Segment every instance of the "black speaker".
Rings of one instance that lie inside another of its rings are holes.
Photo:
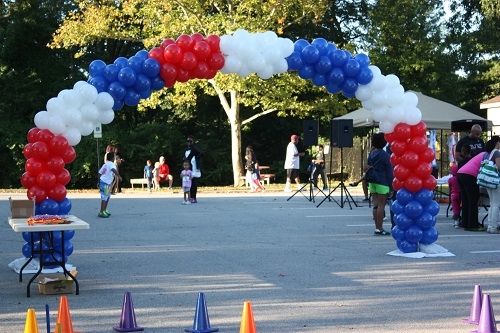
[[[303,144],[305,146],[314,146],[318,144],[319,130],[318,121],[314,120],[304,120],[303,123],[303,133],[304,137]]]
[[[331,122],[331,147],[343,148],[346,147],[353,147],[353,119],[336,119],[338,120],[333,119]]]
[[[488,125],[487,121],[481,120],[458,120],[456,121],[452,121],[451,124],[451,131],[454,132],[470,132],[472,126],[476,124],[480,125],[483,131],[487,131],[488,129]]]

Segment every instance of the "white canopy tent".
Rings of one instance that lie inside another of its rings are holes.
[[[444,129],[451,130],[451,121],[468,121],[466,120],[473,121],[478,120],[487,122],[488,127],[491,131],[493,125],[491,121],[476,115],[453,105],[425,95],[419,92],[411,91],[418,96],[418,107],[422,114],[422,119],[426,124],[428,129]],[[371,111],[364,108],[359,109],[339,117],[334,118],[335,120],[342,119],[353,119],[353,127],[368,127],[377,126],[377,122],[373,122]],[[482,129],[485,131],[488,129]]]

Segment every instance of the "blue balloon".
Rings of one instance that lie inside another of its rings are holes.
[[[423,208],[421,204],[417,201],[415,200],[413,200],[411,201],[405,205],[405,214],[412,219],[414,219],[418,217],[422,214],[423,210]]]
[[[402,230],[396,225],[393,229],[392,227],[391,233],[392,237],[397,241],[401,241],[405,239],[405,232]]]
[[[62,200],[58,202],[59,208],[58,215],[67,215],[70,213],[72,206],[71,200],[66,197]]]
[[[75,234],[75,231],[73,230],[65,230],[64,233],[65,242],[73,238]]]
[[[355,93],[354,92],[352,93],[344,91],[342,91],[342,95],[347,98],[351,98],[355,97]]]
[[[23,254],[26,258],[30,258],[31,256],[31,244],[28,242],[24,244],[22,248],[22,252]]]
[[[126,92],[126,88],[120,83],[116,81],[115,82],[111,82],[108,88],[107,92],[112,96],[115,101],[122,101],[125,96]]]
[[[115,102],[112,108],[115,111],[117,111],[123,108],[124,104],[124,101],[122,100],[115,100]]]
[[[404,253],[408,253],[417,252],[418,250],[418,243],[413,243],[406,240],[404,240],[400,242],[397,242],[398,249],[402,252]]]
[[[352,54],[347,50],[343,50],[343,51],[345,54],[347,58],[347,60],[351,59],[352,58]]]
[[[413,193],[404,188],[398,190],[396,196],[397,201],[402,205],[404,206],[409,202],[413,200]]]
[[[73,253],[74,249],[74,247],[71,241],[69,240],[67,241],[65,241],[64,247],[65,255],[66,257],[71,255]]]
[[[100,60],[93,60],[89,66],[89,72],[90,76],[94,77],[97,76],[101,76],[106,66],[106,64],[104,61]]]
[[[439,212],[440,208],[439,204],[435,201],[433,200],[428,205],[424,206],[424,211],[427,212],[433,216],[436,216]]]
[[[165,81],[159,76],[157,76],[153,78],[151,82],[151,89],[154,91],[160,90],[164,88],[165,86]]]
[[[328,51],[327,55],[329,56],[331,52],[335,51],[336,49],[337,51],[337,48],[335,44],[333,43],[328,43],[327,51]]]
[[[342,68],[345,63],[346,63],[348,59],[346,54],[345,54],[343,50],[337,49],[329,54],[329,56],[333,66],[337,67]]]
[[[414,198],[424,206],[428,205],[433,201],[434,195],[433,191],[428,190],[428,189],[423,188],[414,194]]]
[[[142,73],[142,66],[145,60],[138,56],[133,56],[128,59],[128,67],[132,68],[135,72],[135,73],[139,74]]]
[[[89,78],[87,82],[91,85],[94,86],[99,93],[102,92],[106,92],[108,88],[109,84],[109,82],[102,76],[95,76],[97,77],[93,77]]]
[[[300,52],[296,51],[293,51],[291,55],[286,58],[287,63],[288,65],[288,69],[291,70],[298,70],[304,66],[304,63]]]
[[[315,73],[311,79],[314,85],[319,87],[324,86],[328,83],[327,77],[323,74],[317,73]]]
[[[63,231],[54,231],[52,237],[53,245],[54,243],[55,247],[60,246],[62,243],[62,237]]]
[[[396,224],[401,230],[406,231],[409,227],[413,225],[413,220],[410,218],[404,213],[393,216]]]
[[[148,59],[149,52],[146,50],[141,50],[137,52],[136,52],[135,56],[138,56],[139,57],[144,61]]]
[[[423,212],[420,216],[415,219],[415,225],[419,227],[423,230],[427,229],[433,226],[433,223],[435,219],[427,212]]]
[[[343,92],[347,93],[348,94],[354,94],[356,91],[358,87],[357,81],[351,78],[346,78],[342,84],[340,85]]]
[[[361,53],[354,56],[354,60],[355,58],[357,60],[361,67],[365,67],[365,68],[369,66],[370,64],[370,60],[368,56],[369,55],[363,54],[365,53]]]
[[[370,68],[366,67],[361,67],[361,68],[357,76],[356,75],[356,80],[357,80],[359,84],[364,85],[368,84],[372,81],[373,77],[373,73]]]
[[[423,236],[423,232],[421,228],[415,225],[411,226],[405,231],[405,239],[412,243],[417,243],[421,240]]]
[[[45,214],[52,215],[56,215],[57,214],[59,210],[59,206],[55,200],[48,198],[46,199],[40,203],[40,214],[44,215]]]
[[[398,214],[400,214],[404,212],[404,206],[400,204],[398,200],[394,200],[391,206],[391,208],[392,212],[397,215]]]
[[[140,100],[140,95],[138,92],[131,88],[129,88],[124,98],[124,104],[128,105],[129,106],[137,106]]]
[[[360,66],[356,59],[348,59],[346,63],[343,66],[344,73],[346,77],[355,78],[359,72],[360,70]]]
[[[339,93],[341,90],[341,88],[337,85],[333,84],[329,82],[326,86],[326,90],[330,93],[335,94]]]
[[[135,82],[137,78],[137,74],[133,68],[129,67],[125,67],[121,69],[120,70],[118,74],[118,81],[125,87],[131,87]]]
[[[46,262],[55,262],[55,261],[59,262],[63,262],[63,259],[61,253],[55,251],[51,254],[44,254],[43,257],[43,261]],[[44,267],[50,268],[54,268],[61,267],[58,265],[44,265]]]
[[[38,242],[40,240],[39,235],[39,233],[22,232],[22,236],[25,241],[27,242],[31,242],[31,236],[33,236],[33,242]]]
[[[320,56],[325,55],[325,57],[328,53],[328,42],[323,38],[317,38],[312,41],[311,45],[313,45],[318,49]]]
[[[318,50],[315,46],[311,45],[307,45],[309,46],[304,47],[301,54],[303,59],[305,63],[309,64],[313,64],[318,60],[320,55]]]
[[[303,67],[298,70],[298,75],[303,79],[311,79],[314,75],[315,72],[313,67],[310,65],[304,65]]]
[[[345,77],[342,69],[337,67],[334,67],[327,75],[327,76],[329,83],[340,86],[344,81],[345,79]]]
[[[302,52],[303,48],[307,47],[306,46],[310,45],[309,42],[303,39],[298,39],[294,44],[294,51],[301,52]]]
[[[151,86],[151,81],[147,76],[143,74],[139,74],[137,77],[136,81],[133,86],[133,89],[140,93],[140,92],[150,90]]]
[[[159,62],[155,59],[151,58],[145,59],[142,65],[142,73],[152,79],[153,78],[159,75],[160,71],[160,66]]]
[[[106,66],[103,73],[104,79],[105,77],[108,82],[113,82],[118,80],[118,74],[121,68],[114,64],[110,64]]]
[[[150,89],[145,91],[140,92],[140,99],[146,99],[150,97],[152,93],[152,90]]]
[[[324,74],[328,73],[331,69],[332,68],[332,64],[328,56],[324,55],[325,56],[320,56],[318,60],[314,65],[314,67],[317,73]]]
[[[435,242],[438,238],[438,232],[436,228],[433,227],[423,230],[423,236],[421,240],[420,239],[420,243],[425,244],[431,244]]]
[[[117,65],[120,69],[126,67],[128,64],[128,59],[124,57],[120,57],[114,60],[116,61],[112,62]]]

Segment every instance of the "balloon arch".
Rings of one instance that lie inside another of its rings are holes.
[[[66,187],[71,177],[65,166],[73,161],[76,156],[73,146],[78,145],[82,136],[91,135],[96,123],[109,124],[114,118],[114,112],[126,105],[135,106],[154,91],[173,86],[177,82],[186,82],[191,79],[212,79],[218,71],[224,74],[234,73],[244,78],[255,72],[261,79],[268,79],[275,74],[296,71],[301,78],[311,80],[315,86],[324,86],[329,93],[341,93],[347,98],[356,97],[364,107],[372,111],[373,119],[379,122],[379,127],[392,149],[391,161],[394,166],[393,188],[397,191],[397,199],[392,205],[397,226],[391,231],[399,250],[405,253],[418,251],[418,243],[431,244],[437,240],[438,233],[435,227],[439,205],[432,199],[437,180],[431,175],[434,152],[428,145],[426,135],[426,125],[421,120],[421,111],[417,108],[418,98],[414,93],[405,92],[396,75],[383,76],[376,66],[370,65],[369,57],[363,53],[354,56],[322,38],[317,38],[310,43],[302,39],[293,42],[289,39],[278,37],[274,32],[250,33],[241,29],[230,35],[205,37],[200,34],[182,35],[175,40],[167,39],[150,51],[142,50],[129,58],[119,57],[111,65],[96,59],[89,65],[89,81],[79,81],[70,89],[63,90],[46,104],[46,110],[38,112],[34,118],[35,127],[27,133],[28,142],[23,151],[27,160],[21,182],[26,189],[28,198],[36,200],[36,214],[67,215],[71,209],[71,202],[66,196]]]

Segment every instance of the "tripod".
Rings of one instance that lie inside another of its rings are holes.
[[[325,199],[324,199],[316,206],[319,207],[326,199],[326,198],[331,199],[334,201],[342,208],[343,208],[346,201],[349,205],[350,209],[352,210],[351,201],[357,208],[358,206],[345,185],[344,180],[344,174],[343,169],[344,171],[343,160],[343,149],[341,146],[340,150],[341,166],[340,179],[340,183],[330,192]],[[335,192],[335,191],[340,188],[340,203],[334,198],[330,195]],[[331,161],[332,159],[332,153],[330,156],[330,170],[332,165]],[[345,199],[343,198],[345,194]]]
[[[314,187],[313,176],[315,169],[316,168],[311,168],[311,170],[309,174],[309,177],[308,182],[299,189],[291,196],[286,200],[288,201],[293,198],[296,194],[300,192],[308,201],[313,201],[311,202],[315,203],[315,196],[319,194],[314,194]],[[303,192],[303,191],[309,184],[309,197],[306,196]],[[322,193],[325,197],[324,201],[327,197],[330,200],[330,199],[322,190],[318,188],[318,191]]]

